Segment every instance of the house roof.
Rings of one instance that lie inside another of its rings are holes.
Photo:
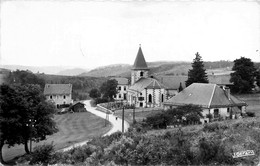
[[[229,75],[208,75],[208,77],[209,83],[221,85],[232,85],[234,84],[230,82],[230,80],[231,76]]]
[[[127,78],[117,77],[113,77],[110,79],[115,79],[118,83],[118,85],[128,85],[129,84],[129,80]]]
[[[148,66],[147,68],[147,63],[146,63],[142,50],[140,45],[135,61],[134,64],[132,68],[134,70],[141,70],[139,69],[145,70],[149,70]]]
[[[179,88],[180,84],[181,83],[182,83],[182,87],[185,88],[186,86],[185,81],[189,78],[186,76],[159,76],[158,79],[162,84],[166,86],[166,89],[173,89],[175,90]]]
[[[135,91],[140,92],[144,90],[145,89],[163,89],[166,87],[157,80],[153,78],[140,78],[136,83],[129,88],[130,91]]]
[[[46,84],[44,90],[44,95],[58,95],[71,94],[72,92],[72,84]]]
[[[245,106],[246,104],[245,102],[241,101],[234,97],[234,96],[230,95],[230,101],[226,92],[217,85],[215,84],[194,83],[193,84],[189,86],[175,96],[171,98],[164,103],[166,105],[172,105],[177,106],[189,104],[198,105],[204,108],[218,108],[230,106],[230,107],[237,106]]]

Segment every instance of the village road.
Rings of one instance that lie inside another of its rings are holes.
[[[108,117],[109,122],[113,125],[112,126],[111,130],[107,132],[107,133],[102,136],[105,136],[110,135],[118,131],[122,131],[122,119],[118,118],[117,119],[115,115],[109,114]],[[96,110],[96,107],[91,107],[90,100],[86,100],[85,102],[84,100],[85,107],[87,110],[87,111],[100,117],[104,119],[106,119],[106,113]],[[88,140],[78,143],[75,144],[69,147],[65,148],[59,151],[67,151],[73,148],[74,147],[81,146],[87,143],[90,140]],[[124,129],[125,133],[127,131],[129,127],[129,123],[125,121],[124,122]]]

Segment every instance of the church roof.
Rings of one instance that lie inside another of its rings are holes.
[[[165,86],[162,84],[157,80],[153,78],[140,78],[136,83],[129,88],[129,90],[134,91],[140,92],[144,90],[145,89],[165,89]]]
[[[166,105],[170,105],[177,106],[189,104],[198,105],[204,108],[215,108],[228,107],[241,106],[245,106],[246,104],[245,102],[241,101],[233,96],[231,95],[230,94],[230,99],[229,101],[228,96],[224,90],[215,84],[214,84],[193,83],[193,84],[189,86],[175,96],[171,98],[164,103]]]
[[[145,70],[149,70],[148,66],[147,68],[147,63],[146,63],[142,50],[140,45],[135,61],[134,64],[132,68],[134,70],[141,70],[141,69]]]

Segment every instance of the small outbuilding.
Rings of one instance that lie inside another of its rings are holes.
[[[81,102],[76,102],[74,103],[70,106],[69,111],[74,112],[86,112],[87,111],[85,107],[85,104]]]

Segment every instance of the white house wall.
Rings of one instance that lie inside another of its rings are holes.
[[[56,105],[69,104],[73,103],[73,100],[71,98],[71,93],[70,95],[50,95],[46,95],[46,99],[49,100],[53,101]],[[65,96],[65,100],[64,97],[64,96]],[[52,98],[50,97],[52,96]]]
[[[136,103],[136,107],[155,107],[162,106],[162,93],[163,95],[163,101],[167,100],[166,99],[166,94],[164,89],[144,89],[141,93],[135,92],[129,92],[128,94],[128,98],[129,104],[133,104]],[[150,104],[149,99],[149,95],[152,95],[152,101]],[[139,97],[143,97],[144,100],[143,101],[139,101],[138,99]],[[136,101],[135,99],[136,97]]]
[[[119,85],[117,86],[118,92],[114,99],[116,100],[120,100],[124,99],[124,93],[126,96],[126,101],[127,99],[127,91],[129,87],[128,85]],[[122,90],[119,90],[119,86],[121,89]]]

